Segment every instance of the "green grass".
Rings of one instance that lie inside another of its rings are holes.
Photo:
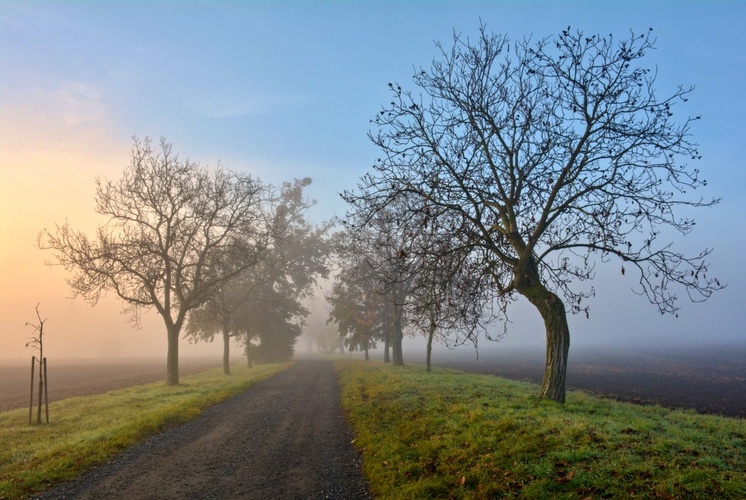
[[[622,403],[572,390],[565,405],[537,400],[538,386],[499,378],[436,369],[430,374],[418,366],[393,367],[379,363],[339,362],[343,403],[356,434],[355,445],[362,451],[365,471],[376,499],[441,498],[485,499],[490,498],[746,498],[746,420],[719,417]]]
[[[0,413],[0,498],[21,498],[61,481],[72,479],[94,465],[100,464],[146,437],[195,418],[206,408],[239,393],[283,370],[289,364],[267,364],[249,368],[244,365],[231,366],[233,375],[227,376],[218,368],[182,378],[182,385],[169,388],[161,382],[131,387],[93,396],[69,398],[50,405],[50,423],[46,425],[28,425],[28,408]]]

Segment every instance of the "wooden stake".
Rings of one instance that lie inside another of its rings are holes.
[[[39,387],[38,397],[37,416],[36,423],[41,425],[41,418],[43,398],[44,382],[42,369],[43,365],[42,358],[39,361],[39,382],[38,389]]]
[[[34,376],[35,362],[36,358],[32,355],[31,378],[30,396],[29,415],[29,424],[32,424],[33,398],[34,386]]]
[[[43,360],[44,370],[44,396],[46,419],[46,423],[49,424],[49,419],[48,396],[48,390],[47,367],[47,360],[46,356]]]

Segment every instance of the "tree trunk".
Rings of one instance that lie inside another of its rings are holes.
[[[386,331],[388,332],[384,334],[384,363],[389,363],[391,362],[390,355],[390,331],[389,333],[387,328]]]
[[[566,387],[566,372],[570,340],[569,329],[567,321],[566,313],[562,299],[542,286],[539,292],[526,297],[536,307],[544,320],[546,335],[546,356],[545,369],[539,398],[553,400],[561,403],[565,403]]]
[[[391,334],[389,326],[390,318],[390,309],[387,304],[384,310],[384,326],[383,330],[384,352],[384,363],[390,363],[391,361],[390,355],[391,343]]]
[[[251,343],[249,338],[247,336],[247,341],[245,349],[245,352],[247,360],[248,367],[252,369],[253,365],[251,354]]]
[[[168,348],[167,353],[167,374],[166,385],[171,386],[179,385],[179,353],[178,344],[180,329],[173,325],[167,327]]]
[[[435,311],[431,310],[430,313],[430,321],[426,351],[426,371],[431,373],[431,360],[432,346],[434,334],[436,330],[437,325],[435,321]]]
[[[32,355],[31,372],[30,396],[29,413],[29,425],[33,424],[33,406],[34,399],[35,365],[36,358]]]
[[[569,329],[565,307],[560,297],[546,288],[541,281],[536,264],[530,260],[525,267],[517,268],[515,280],[517,291],[526,297],[538,310],[544,321],[546,334],[546,354],[545,369],[539,398],[553,400],[561,403],[565,403],[566,389],[566,372],[570,341]]]
[[[561,403],[565,403],[566,381],[566,372],[570,341],[569,329],[564,306],[561,300],[555,296],[556,302],[552,304],[549,312],[543,315],[546,331],[546,355],[545,370],[540,394],[540,398],[550,399]]]
[[[395,366],[401,366],[404,364],[402,348],[403,335],[402,326],[403,305],[395,304],[395,309],[393,325],[392,340],[392,354],[393,358],[392,363]]]
[[[48,389],[47,366],[47,357],[43,358],[44,374],[44,387],[45,395],[44,393],[45,411],[45,415],[46,423],[49,424],[49,416],[48,393]]]
[[[223,367],[225,375],[230,375],[230,334],[228,328],[224,325],[222,333],[223,333]]]
[[[43,359],[40,359],[39,366],[39,371],[38,394],[37,419],[36,423],[41,425],[42,404],[43,400],[44,382],[42,367],[43,363]]]
[[[367,346],[364,349],[365,357],[365,361],[369,361],[369,350]]]

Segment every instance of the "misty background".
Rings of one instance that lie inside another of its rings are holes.
[[[144,315],[141,329],[134,329],[115,298],[110,295],[93,307],[80,299],[71,299],[64,269],[44,265],[53,255],[36,248],[36,235],[43,229],[67,222],[90,233],[98,222],[92,207],[96,176],[116,180],[127,165],[132,136],[166,137],[178,153],[202,164],[249,172],[272,184],[309,176],[314,180],[307,193],[318,201],[310,215],[318,223],[344,213],[346,207],[337,193],[353,187],[379,154],[367,137],[371,119],[389,99],[388,82],[409,84],[416,67],[427,66],[437,54],[434,40],[449,41],[453,31],[476,35],[481,19],[491,31],[506,33],[513,38],[550,36],[569,26],[588,32],[613,33],[619,37],[653,28],[659,42],[642,62],[659,70],[657,86],[664,95],[680,85],[697,87],[688,103],[678,111],[703,117],[692,128],[703,159],[695,163],[709,183],[702,197],[724,197],[714,209],[692,212],[698,226],[688,238],[675,238],[677,247],[690,253],[712,246],[711,272],[729,285],[704,304],[692,304],[682,295],[680,317],[662,316],[644,298],[633,294],[634,276],[623,276],[617,264],[598,265],[590,316],[569,316],[572,347],[590,345],[603,349],[657,349],[682,346],[746,344],[745,269],[743,262],[746,169],[742,166],[743,118],[746,114],[746,32],[746,5],[733,2],[685,3],[674,7],[668,2],[627,2],[622,7],[579,0],[558,5],[548,2],[384,2],[160,3],[150,4],[0,1],[0,206],[0,360],[26,360],[35,353],[24,345],[34,332],[26,323],[36,323],[36,304],[45,319],[45,353],[49,358],[166,357],[166,335],[162,320],[154,314]],[[544,347],[544,328],[538,313],[523,300],[512,308],[507,335],[499,344],[480,339],[480,357],[495,349]],[[311,305],[308,335],[329,329],[323,285]],[[221,342],[194,345],[180,341],[181,356],[222,356]],[[424,340],[406,339],[404,352],[424,352]],[[301,337],[297,351],[308,346]]]

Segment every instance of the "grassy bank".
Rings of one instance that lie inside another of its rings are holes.
[[[355,443],[362,451],[365,470],[376,498],[586,498],[746,498],[746,421],[621,403],[578,392],[570,392],[565,405],[537,400],[538,386],[499,378],[437,369],[429,375],[422,366],[393,367],[379,363],[339,362],[344,403],[357,437]]]
[[[233,375],[225,376],[220,367],[197,374],[183,377],[179,387],[167,387],[161,382],[112,391],[104,394],[66,399],[50,405],[50,425],[28,425],[28,409],[0,412],[0,498],[19,498],[44,488],[53,483],[74,478],[91,466],[105,462],[112,456],[148,436],[195,418],[203,409],[244,391],[260,381],[265,380],[289,365],[283,364],[271,364],[248,369],[245,365],[232,366]]]

